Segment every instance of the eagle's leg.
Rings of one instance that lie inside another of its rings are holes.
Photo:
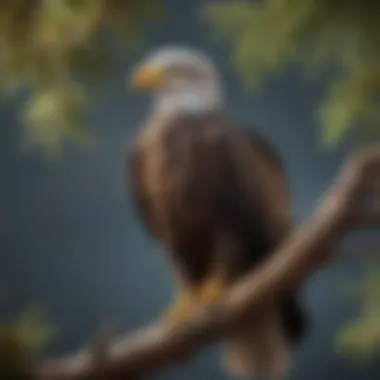
[[[189,290],[183,292],[166,311],[165,315],[165,319],[169,321],[175,322],[180,321],[186,318],[191,314],[192,314],[198,303],[199,305],[199,300],[197,303],[197,298],[195,292],[189,289]]]
[[[204,278],[199,289],[199,295],[202,303],[207,304],[212,303],[218,300],[229,286],[238,272],[237,268],[239,264],[239,258],[236,254],[236,248],[238,245],[234,236],[228,230],[222,229],[215,234],[211,256],[211,262],[208,269],[208,273]]]
[[[170,306],[165,315],[165,319],[171,322],[175,322],[183,320],[201,308],[203,304],[208,304],[217,300],[220,296],[225,286],[225,283],[222,276],[214,275],[209,277],[196,289],[188,289],[182,292],[178,299]]]
[[[200,298],[203,303],[210,303],[215,301],[219,299],[226,285],[224,278],[221,274],[216,273],[206,278],[202,285],[200,289]]]

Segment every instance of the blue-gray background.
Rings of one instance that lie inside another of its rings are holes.
[[[125,71],[140,55],[120,60],[101,97],[99,106],[92,111],[90,120],[98,145],[93,151],[84,151],[74,145],[69,145],[61,162],[51,163],[38,155],[23,156],[17,152],[21,131],[17,118],[18,104],[7,102],[0,107],[0,315],[9,316],[37,302],[47,305],[49,316],[61,326],[61,338],[51,349],[52,353],[64,352],[84,343],[104,320],[114,320],[122,330],[144,326],[171,300],[171,278],[166,264],[154,242],[146,237],[126,193],[124,179],[124,164],[125,140],[134,136],[148,111],[149,101],[125,90]],[[244,92],[233,70],[228,63],[228,47],[211,40],[208,26],[199,20],[198,1],[167,1],[168,16],[165,24],[149,36],[149,43],[143,50],[164,44],[187,44],[204,50],[213,56],[224,75],[229,96],[229,111],[236,120],[254,125],[277,146],[286,163],[293,192],[296,222],[300,223],[311,215],[315,203],[336,172],[349,147],[343,146],[333,152],[323,151],[319,146],[318,128],[314,121],[314,113],[322,95],[322,86],[305,82],[296,69],[287,71],[274,79],[267,80],[261,92],[254,94]],[[355,309],[342,295],[342,287],[352,273],[353,264],[343,259],[315,275],[305,287],[304,298],[313,320],[312,331],[297,355],[295,379],[377,379],[380,375],[380,365],[375,361],[360,370],[333,353],[333,336],[341,324],[351,318]],[[161,379],[228,379],[220,367],[215,350],[208,350],[189,364],[157,375]]]

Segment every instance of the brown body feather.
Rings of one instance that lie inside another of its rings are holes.
[[[229,124],[220,113],[199,116],[181,115],[154,119],[141,134],[136,142],[132,157],[132,171],[135,195],[141,215],[150,229],[165,247],[182,287],[200,285],[210,273],[216,270],[230,283],[241,277],[244,273],[265,260],[274,248],[288,233],[291,227],[290,200],[284,171],[280,160],[264,139],[260,137]],[[257,361],[248,358],[252,363],[237,363],[242,358],[235,360],[231,351],[227,359],[237,371],[246,372],[248,367],[268,372],[268,366],[260,356],[265,350],[272,353],[267,355],[285,356],[289,345],[298,340],[304,328],[304,319],[293,294],[286,299],[267,308],[256,322],[250,322],[250,326],[256,326],[248,336],[255,340]],[[263,330],[269,330],[267,336],[275,334],[265,349],[265,340],[260,339]],[[241,329],[240,337],[247,337],[247,329]],[[232,341],[229,349],[235,349]],[[240,347],[239,339],[234,339]]]

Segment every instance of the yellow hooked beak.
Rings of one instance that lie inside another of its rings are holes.
[[[132,86],[137,89],[145,90],[150,89],[154,89],[164,83],[165,79],[165,74],[163,69],[159,67],[152,65],[146,64],[137,69],[137,70],[132,76]]]

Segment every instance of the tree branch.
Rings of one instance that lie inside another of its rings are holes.
[[[302,280],[306,278],[317,264],[326,258],[333,244],[337,242],[346,229],[342,219],[334,213],[320,211],[311,221],[294,233],[282,247],[277,250],[272,259],[253,274],[251,273],[230,289],[222,300],[216,304],[208,307],[184,322],[175,325],[162,323],[157,324],[112,342],[106,350],[106,355],[102,361],[93,359],[92,351],[88,349],[79,352],[73,356],[44,362],[33,374],[34,380],[84,380],[101,378],[114,380],[120,378],[129,379],[147,375],[165,366],[180,360],[222,337],[228,325],[253,312],[255,308],[299,285]]]
[[[182,323],[172,324],[159,323],[135,333],[106,344],[96,350],[85,349],[69,357],[46,361],[32,373],[32,380],[90,380],[99,379],[116,380],[135,379],[152,373],[170,364],[178,362],[197,351],[203,346],[213,343],[223,337],[229,326],[248,316],[252,317],[252,313],[266,303],[299,286],[321,262],[328,258],[334,245],[353,227],[362,226],[365,219],[371,220],[372,225],[380,223],[380,207],[371,206],[368,210],[362,203],[363,192],[367,194],[366,199],[373,197],[378,200],[378,194],[374,195],[380,171],[380,147],[378,144],[351,158],[311,220],[292,234],[262,267],[249,274],[230,289],[219,302],[206,308]]]

